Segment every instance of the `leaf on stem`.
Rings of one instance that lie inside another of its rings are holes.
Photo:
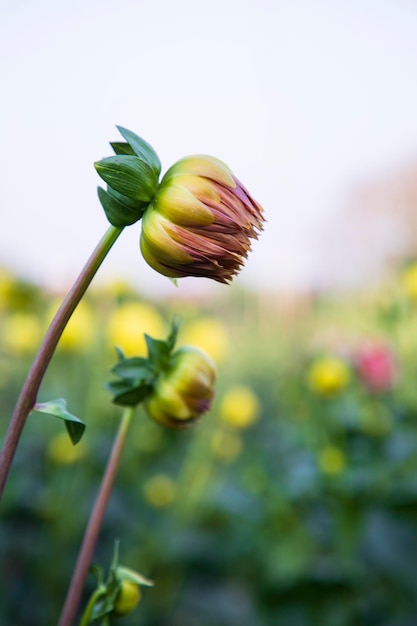
[[[74,445],[80,441],[83,435],[85,428],[84,422],[72,414],[67,409],[66,400],[62,398],[53,400],[43,403],[36,403],[32,411],[35,412],[47,414],[62,420],[64,421],[71,440]]]

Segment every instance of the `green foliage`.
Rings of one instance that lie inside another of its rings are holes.
[[[126,142],[112,142],[111,145],[116,155],[105,158],[94,164],[98,175],[108,184],[107,191],[100,187],[98,189],[98,195],[108,220],[113,226],[122,227],[131,225],[140,219],[149,203],[154,195],[157,188],[161,165],[159,158],[151,146],[144,140],[132,132],[121,127],[117,127]]]
[[[158,178],[161,171],[161,163],[158,156],[152,147],[147,142],[131,131],[120,126],[116,126],[123,138],[124,138],[135,155],[147,163],[155,173],[156,177]],[[120,151],[120,144],[118,144],[118,147]],[[114,148],[114,144],[110,145]]]
[[[33,412],[46,414],[57,418],[64,421],[70,438],[74,445],[80,441],[84,433],[85,427],[85,423],[68,411],[65,399],[60,398],[60,399],[50,401],[42,403],[37,403],[34,408]]]
[[[107,218],[112,225],[119,227],[130,225],[138,221],[142,216],[144,211],[148,205],[148,203],[139,201],[132,202],[130,198],[118,193],[110,187],[108,187],[107,191],[100,187],[97,188],[98,196],[105,212]]]
[[[87,626],[91,624],[98,626],[110,626],[113,616],[121,616],[120,609],[120,596],[124,583],[134,585],[135,593],[123,601],[123,613],[127,614],[133,611],[137,604],[140,598],[139,586],[143,586],[152,587],[154,583],[135,570],[119,565],[119,545],[117,541],[115,544],[112,563],[105,581],[102,569],[96,565],[91,566],[90,571],[96,580],[96,587],[91,596],[81,620],[80,626]]]
[[[115,538],[121,537],[122,562],[151,576],[156,588],[144,596],[138,610],[122,619],[125,626],[259,626],[411,626],[417,622],[417,582],[414,574],[417,550],[417,303],[405,299],[396,281],[362,293],[291,300],[245,293],[232,286],[215,301],[199,303],[202,318],[219,311],[228,333],[229,349],[218,362],[218,392],[213,409],[190,431],[170,431],[137,413],[95,554],[95,562],[109,563]],[[74,451],[84,448],[83,457],[70,461],[55,445],[60,430],[54,420],[30,419],[3,499],[0,544],[0,623],[33,626],[56,622],[74,564],[81,537],[114,436],[120,409],[111,403],[103,385],[114,358],[107,334],[109,318],[124,302],[141,299],[136,292],[114,288],[91,294],[87,301],[95,312],[88,351],[71,352],[59,349],[41,390],[41,398],[64,396],[71,399],[71,411],[87,417],[87,432]],[[0,309],[0,400],[4,417],[10,413],[32,356],[26,351],[11,350],[12,336],[3,336],[8,322],[22,306],[12,295]],[[399,369],[391,387],[372,391],[357,371],[357,349],[375,343],[385,345],[394,356]],[[342,359],[349,364],[350,380],[337,394],[325,398],[311,388],[308,374],[312,363],[325,354]],[[223,401],[231,387],[238,384],[253,391],[261,403],[259,417],[245,427],[224,413]],[[142,379],[143,358],[122,357],[115,366],[117,381]],[[49,306],[50,294],[25,289],[25,311],[40,320]],[[183,336],[196,320],[195,302],[181,301],[182,324],[175,345],[182,346]],[[179,309],[178,301],[153,303],[166,320]],[[209,347],[215,347],[218,337],[202,335]],[[91,576],[86,591],[84,607],[94,589]],[[150,351],[163,357],[157,343]]]
[[[117,350],[119,361],[110,371],[121,379],[106,384],[106,388],[113,394],[113,403],[123,406],[137,406],[151,393],[158,377],[168,369],[178,333],[179,325],[175,320],[166,341],[155,339],[145,333],[145,338],[148,351],[148,358],[137,357],[125,358],[121,349]]]
[[[113,189],[123,195],[131,199],[146,203],[150,201],[155,191],[157,183],[157,178],[154,172],[146,162],[135,156],[129,155],[117,155],[115,156],[107,157],[95,163],[95,168],[100,177]]]

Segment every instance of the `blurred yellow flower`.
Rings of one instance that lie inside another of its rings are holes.
[[[227,463],[235,460],[241,452],[243,448],[243,443],[240,435],[236,433],[219,430],[220,431],[215,432],[211,441],[211,448],[214,456],[219,460]]]
[[[177,490],[175,482],[168,475],[162,474],[157,474],[146,481],[143,486],[143,494],[146,501],[151,505],[157,508],[161,508],[170,506],[174,502]]]
[[[53,437],[49,443],[47,451],[48,457],[51,461],[59,465],[69,465],[85,458],[88,448],[84,440],[82,440],[74,446],[71,441],[67,432],[63,431]]]
[[[3,323],[2,334],[2,339],[4,347],[9,351],[17,354],[34,353],[41,341],[42,337],[42,329],[38,318],[34,315],[30,313],[15,313],[6,318]]]
[[[88,303],[84,299],[78,305],[70,319],[59,341],[58,350],[70,352],[82,352],[88,350],[91,346],[96,336],[97,322],[92,309]],[[54,303],[49,312],[48,319],[52,320],[58,308],[59,303]]]
[[[344,452],[339,448],[333,445],[329,445],[324,447],[319,451],[318,458],[319,466],[323,473],[330,475],[336,475],[340,473],[345,469],[346,465],[346,460]]]
[[[222,421],[233,427],[240,429],[248,428],[259,419],[260,405],[258,398],[250,388],[243,386],[234,386],[227,391],[223,397],[220,404],[219,410]]]
[[[350,379],[350,371],[346,362],[339,358],[335,357],[322,357],[314,362],[310,367],[307,374],[308,383],[311,390],[319,395],[326,396],[333,396],[342,391],[347,387]]]
[[[165,338],[166,328],[163,320],[160,314],[150,305],[136,302],[128,302],[115,309],[112,313],[108,321],[107,328],[107,337],[112,346],[120,348],[126,356],[147,356],[147,351],[144,334],[148,334],[154,338]]]
[[[202,318],[184,325],[180,338],[181,345],[192,345],[197,347],[206,352],[217,364],[227,355],[229,348],[229,334],[226,325],[220,320],[216,318]]]
[[[408,297],[413,300],[417,300],[417,262],[412,263],[412,264],[405,268],[401,277],[401,281],[404,289]]]
[[[5,309],[9,306],[11,297],[13,294],[14,281],[14,277],[12,273],[5,268],[0,268],[0,309]]]

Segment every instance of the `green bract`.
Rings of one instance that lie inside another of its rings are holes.
[[[98,174],[107,184],[107,189],[98,188],[99,198],[108,219],[113,226],[122,227],[133,224],[141,218],[146,208],[157,190],[161,165],[157,154],[147,142],[129,130],[119,127],[117,128],[126,142],[116,142],[110,143],[116,155],[105,158],[94,164]]]

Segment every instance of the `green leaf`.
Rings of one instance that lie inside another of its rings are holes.
[[[108,194],[114,198],[133,211],[137,212],[142,214],[148,205],[149,203],[131,199],[126,196],[120,193],[113,189],[109,186],[107,186],[107,190]]]
[[[126,406],[133,407],[139,404],[151,393],[152,389],[152,385],[141,384],[136,387],[132,387],[131,389],[117,393],[113,398],[113,403],[120,406]],[[108,389],[115,383],[110,383],[107,387]]]
[[[148,359],[137,357],[121,360],[112,368],[112,372],[124,380],[130,380],[138,382],[145,381],[151,382],[154,375],[153,371]]]
[[[157,340],[145,334],[145,339],[148,349],[149,359],[157,369],[165,369],[167,366],[173,349],[175,345],[180,324],[179,319],[173,319],[171,331],[166,340]]]
[[[116,155],[126,154],[131,155],[135,155],[135,153],[131,146],[127,143],[123,142],[111,142],[110,144],[114,151]]]
[[[33,411],[50,415],[59,419],[64,420],[67,430],[72,442],[74,445],[80,441],[83,435],[85,428],[85,424],[80,419],[68,412],[65,399],[62,398],[54,400],[48,402],[35,404]]]
[[[123,394],[129,392],[135,388],[132,381],[116,380],[118,381],[110,381],[104,385],[105,389],[116,395]]]
[[[98,186],[98,196],[107,218],[112,225],[119,227],[128,226],[138,221],[142,217],[144,210],[133,210],[116,198],[109,192]],[[145,202],[144,204],[145,208],[147,205]]]
[[[139,585],[147,586],[151,587],[154,586],[154,582],[151,580],[145,577],[141,574],[129,568],[121,566],[118,566],[115,571],[117,579],[121,582],[126,581],[138,584]]]
[[[149,143],[131,131],[120,126],[116,126],[122,136],[128,143],[138,157],[146,161],[156,174],[158,178],[161,170],[161,163],[158,156],[155,151],[150,145]]]
[[[179,330],[181,325],[181,321],[179,317],[175,316],[172,321],[170,334],[168,336],[167,340],[166,340],[170,350],[171,351],[174,349],[176,342]]]
[[[156,190],[158,182],[158,177],[150,166],[143,160],[136,156],[128,155],[118,155],[105,158],[94,164],[97,172],[102,179],[113,189],[129,198],[147,203],[151,200]]]
[[[167,365],[171,351],[166,341],[162,340],[156,340],[145,333],[145,339],[147,347],[150,360],[154,366],[158,369],[164,369]]]
[[[95,579],[97,583],[97,587],[103,584],[103,573],[101,567],[96,564],[91,564],[89,568],[89,572]]]

